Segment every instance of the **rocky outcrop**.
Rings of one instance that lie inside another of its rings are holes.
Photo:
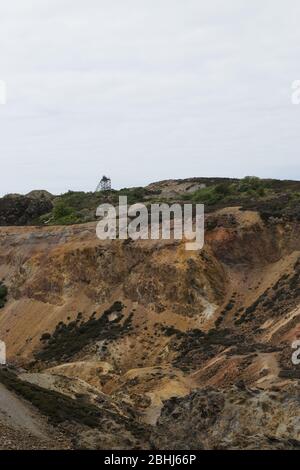
[[[285,391],[262,391],[258,389],[248,389],[241,385],[225,390],[219,390],[210,388],[193,392],[185,397],[169,399],[164,405],[152,438],[155,446],[162,449],[186,449],[190,450],[201,449],[255,449],[259,450],[268,449],[300,449],[300,422],[299,391],[296,385],[287,387]]]
[[[0,199],[0,226],[11,226],[18,225],[16,226],[33,225],[37,222],[40,216],[50,212],[52,210],[53,206],[52,202],[53,196],[45,191],[34,191],[25,196],[16,194],[8,195]]]

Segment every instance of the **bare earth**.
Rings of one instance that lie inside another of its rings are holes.
[[[57,434],[37,412],[28,404],[22,401],[0,384],[0,432],[1,438],[0,445],[0,449],[42,449],[63,448],[63,438]]]

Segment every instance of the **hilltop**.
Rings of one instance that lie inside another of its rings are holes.
[[[283,217],[287,219],[295,219],[300,217],[300,182],[285,180],[260,179],[256,177],[246,177],[242,179],[218,178],[192,178],[180,180],[169,180],[153,183],[145,187],[124,188],[120,190],[113,190],[102,192],[78,192],[72,191],[59,195],[53,195],[46,191],[32,191],[26,195],[12,194],[0,198],[0,226],[16,225],[21,226],[33,225],[37,226],[62,225],[70,225],[91,222],[96,220],[96,208],[103,203],[118,204],[119,196],[127,196],[129,204],[144,203],[149,206],[153,203],[165,202],[182,204],[187,202],[196,203],[204,203],[208,213],[226,207],[238,206],[245,210],[249,209],[258,211],[264,217]]]

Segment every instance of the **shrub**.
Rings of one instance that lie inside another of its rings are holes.
[[[55,205],[53,210],[53,214],[56,219],[57,219],[71,215],[73,211],[72,208],[67,205],[66,204],[64,201],[58,201]]]
[[[41,336],[40,341],[46,341],[50,339],[51,337],[51,335],[49,333],[45,333]]]
[[[210,187],[206,188],[203,188],[196,191],[192,194],[192,201],[195,203],[205,203],[211,205],[218,203],[222,198],[223,197],[221,193],[216,191],[215,187]]]
[[[145,188],[141,187],[138,187],[134,188],[125,188],[121,189],[117,195],[117,197],[122,196],[122,195],[127,196],[127,201],[129,205],[131,205],[137,203],[142,202],[145,200],[145,196],[149,193]]]
[[[6,286],[1,282],[0,283],[0,308],[3,308],[7,300],[8,290]]]
[[[254,190],[258,189],[261,185],[261,179],[255,176],[247,176],[241,180],[239,184],[239,190],[242,192],[247,191],[250,189],[254,189]]]
[[[218,184],[215,188],[215,191],[216,193],[221,195],[222,196],[227,196],[233,193],[233,185],[228,183],[224,183],[226,182]]]
[[[122,311],[124,307],[122,303],[117,301],[103,313],[101,317],[97,319],[94,314],[86,321],[80,323],[80,317],[75,321],[71,321],[66,325],[61,322],[58,324],[50,339],[45,344],[42,350],[36,353],[36,359],[44,361],[54,361],[65,359],[69,359],[88,345],[96,341],[106,340],[111,341],[128,334],[131,329],[132,313],[124,322]],[[118,311],[118,316],[113,320],[109,319],[110,314]]]
[[[36,407],[40,410],[40,412],[48,417],[52,423],[57,424],[63,423],[68,421],[86,425],[90,427],[94,428],[99,426],[99,419],[101,416],[100,410],[95,406],[91,404],[86,404],[51,390],[47,390],[36,385],[21,380],[14,374],[7,370],[0,370],[0,382],[4,384],[8,389],[16,393],[32,403]]]
[[[64,200],[57,201],[54,207],[50,218],[51,222],[51,224],[63,225],[67,225],[79,223],[81,221],[81,217],[74,208],[70,207]]]

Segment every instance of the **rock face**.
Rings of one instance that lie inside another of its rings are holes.
[[[292,342],[300,336],[300,246],[298,221],[283,225],[263,221],[256,212],[227,208],[208,215],[205,248],[199,252],[186,252],[182,241],[98,241],[93,223],[64,227],[1,227],[0,232],[0,277],[8,288],[7,302],[0,312],[0,338],[6,342],[8,362],[17,368],[3,376],[5,385],[32,402],[55,426],[71,440],[73,447],[101,448],[211,449],[298,448],[300,439],[299,370],[292,362]],[[61,406],[61,414],[46,406],[38,396],[44,396]],[[73,412],[63,413],[64,407]]]
[[[210,388],[195,391],[183,398],[173,398],[166,402],[163,408],[154,433],[154,444],[164,449],[270,449],[300,449],[300,442],[296,430],[300,426],[299,407],[299,388],[295,385],[287,388],[285,392],[277,390],[272,392],[253,389],[235,387],[221,390]]]
[[[54,197],[45,191],[34,191],[25,196],[15,194],[6,196],[0,199],[0,226],[6,226],[17,225],[21,226],[34,224],[34,223],[40,216],[49,212],[52,210],[53,205],[51,201]]]

